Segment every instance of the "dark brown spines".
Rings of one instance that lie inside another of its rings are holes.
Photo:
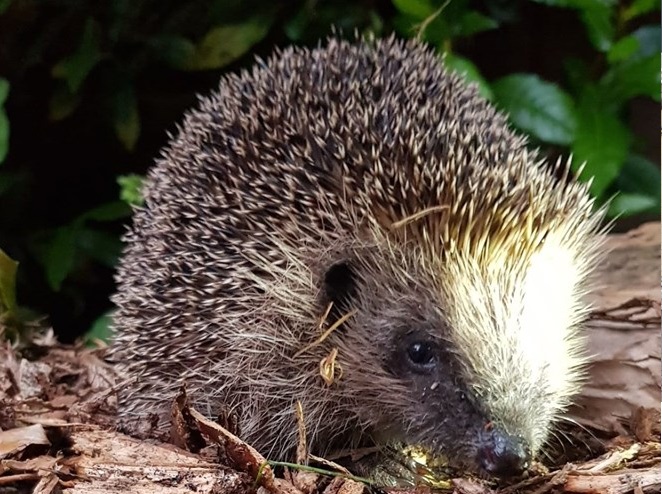
[[[457,76],[447,72],[436,54],[416,42],[390,40],[350,43],[333,39],[319,50],[287,49],[250,71],[223,79],[217,91],[199,101],[147,177],[145,207],[137,211],[118,274],[115,357],[131,381],[120,395],[124,417],[156,411],[167,429],[169,401],[185,381],[198,408],[212,417],[224,409],[238,413],[244,438],[274,458],[286,456],[297,443],[293,404],[301,400],[313,453],[335,445],[376,439],[426,443],[474,468],[475,433],[489,419],[537,450],[577,383],[579,359],[575,325],[583,307],[578,299],[594,253],[593,233],[598,221],[585,187],[573,182],[562,187],[545,165],[506,124],[506,120]],[[414,330],[431,339],[451,357],[435,385],[398,374],[388,355]],[[555,312],[569,316],[549,328],[526,309],[541,288],[572,294]],[[550,334],[547,354],[530,353],[519,367],[510,364],[529,348],[528,333],[540,326]],[[316,345],[310,346],[335,320],[319,324],[330,300],[337,300],[331,318],[356,310],[341,328]],[[343,294],[328,292],[329,270],[344,263],[351,276]],[[559,257],[565,278],[534,270],[541,256]],[[329,387],[320,377],[320,362],[336,349],[338,368]],[[498,399],[509,385],[518,400]],[[440,404],[430,400],[441,390],[450,395]],[[536,280],[544,274],[557,284],[551,288]],[[509,367],[510,373],[495,372],[493,362]],[[547,391],[540,395],[524,392],[532,388]],[[462,401],[463,392],[476,398]]]

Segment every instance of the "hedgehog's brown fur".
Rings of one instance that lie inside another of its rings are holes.
[[[197,407],[210,416],[231,412],[238,416],[240,435],[272,459],[289,458],[298,439],[294,403],[301,401],[311,452],[323,454],[332,448],[370,442],[405,441],[445,453],[454,463],[480,472],[485,465],[476,457],[496,429],[519,439],[535,454],[547,436],[551,425],[576,391],[581,361],[576,325],[585,308],[579,300],[596,251],[595,232],[600,221],[585,186],[578,184],[563,165],[549,166],[507,127],[506,119],[457,76],[445,71],[437,55],[419,44],[394,40],[347,42],[331,39],[326,47],[311,50],[289,48],[248,72],[224,78],[216,92],[200,100],[147,178],[144,207],[137,211],[119,270],[114,355],[132,381],[120,388],[123,417],[155,412],[167,428],[170,400],[185,381]],[[320,377],[320,362],[338,350],[330,386]],[[338,318],[351,313],[346,322],[319,343],[320,335]],[[331,310],[322,325],[319,321],[331,303]]]

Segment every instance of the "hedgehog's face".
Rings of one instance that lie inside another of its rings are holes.
[[[568,389],[559,389],[559,380],[566,387],[576,385],[569,343],[568,327],[550,328],[542,319],[538,322],[558,335],[544,337],[566,347],[553,349],[556,354],[547,358],[566,360],[552,363],[523,361],[538,327],[519,327],[536,319],[519,305],[536,295],[530,291],[514,289],[503,281],[503,270],[495,269],[493,278],[484,278],[480,268],[469,278],[476,283],[474,298],[460,292],[445,275],[446,289],[439,289],[439,281],[406,260],[401,272],[384,273],[393,267],[393,261],[376,261],[378,269],[365,263],[365,257],[361,263],[336,265],[327,279],[327,293],[333,294],[339,306],[359,309],[337,340],[347,386],[356,394],[355,401],[367,405],[356,407],[379,440],[398,440],[427,447],[446,456],[452,464],[485,474],[508,476],[521,472],[544,440],[556,413],[566,405]],[[518,286],[527,286],[527,277],[538,276],[539,265],[533,262],[515,281]],[[564,267],[547,258],[551,271]],[[573,291],[573,284],[563,284],[559,290]],[[551,285],[538,284],[533,288],[548,291]],[[515,334],[531,330],[527,340]],[[463,277],[472,272],[470,266],[463,266]],[[542,312],[541,318],[559,317]],[[367,348],[366,352],[357,354],[356,348]],[[571,294],[567,303],[575,303]],[[574,321],[559,321],[568,325]]]
[[[396,441],[424,447],[446,456],[453,465],[492,475],[510,475],[524,468],[531,454],[525,440],[511,436],[491,424],[491,419],[465,380],[463,364],[451,338],[452,331],[437,298],[423,287],[403,286],[382,281],[375,287],[371,279],[358,276],[350,283],[346,271],[336,266],[330,279],[335,289],[329,292],[347,294],[350,286],[352,299],[340,299],[344,305],[358,307],[358,311],[343,331],[337,343],[340,348],[340,361],[347,387],[356,394],[354,406],[378,442]],[[356,348],[368,348],[366,352],[357,353]]]
[[[461,359],[455,352],[453,343],[443,336],[448,334],[447,322],[433,319],[423,324],[413,323],[395,330],[390,344],[386,349],[385,369],[405,385],[411,404],[404,421],[400,439],[407,443],[421,445],[443,454],[451,464],[483,473],[500,476],[509,476],[519,473],[526,468],[531,457],[531,449],[525,437],[512,435],[493,423],[489,412],[473,391],[463,375]]]

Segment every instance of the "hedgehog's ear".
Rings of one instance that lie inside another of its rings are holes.
[[[335,263],[329,267],[324,276],[324,290],[325,306],[332,302],[333,306],[329,316],[342,317],[347,311],[351,310],[352,299],[356,294],[356,278],[355,273],[349,261],[345,260],[340,262]]]

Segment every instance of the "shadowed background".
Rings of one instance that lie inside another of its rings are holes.
[[[19,305],[30,310],[24,317],[47,316],[59,337],[68,341],[83,334],[106,336],[113,267],[122,248],[119,238],[130,216],[130,202],[139,202],[140,175],[144,174],[187,108],[195,104],[196,95],[216,87],[221,74],[250,67],[256,56],[267,58],[274,48],[295,44],[314,46],[334,31],[351,38],[355,33],[422,38],[446,57],[447,65],[478,84],[484,95],[511,114],[511,122],[551,157],[573,154],[576,164],[588,160],[587,174],[596,176],[592,191],[601,202],[619,192],[610,209],[622,228],[660,215],[659,128],[660,68],[660,8],[658,0],[611,1],[607,0],[455,0],[251,1],[57,0],[0,0],[0,249],[19,262],[17,294]]]

